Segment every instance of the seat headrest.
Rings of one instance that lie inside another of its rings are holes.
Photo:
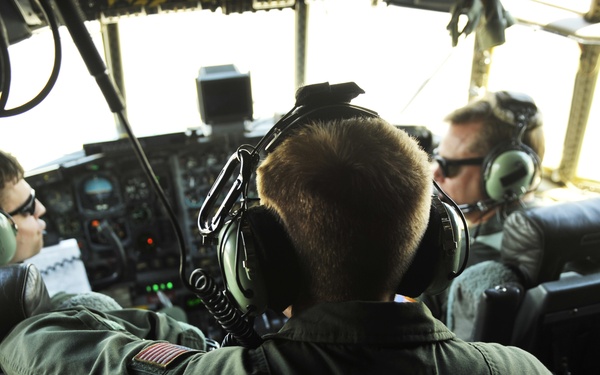
[[[526,288],[532,287],[544,282],[558,279],[566,263],[591,257],[600,258],[600,197],[578,201],[559,203],[515,212],[508,217],[504,224],[501,258],[504,263],[511,265],[521,273],[523,283]]]
[[[19,263],[14,264],[10,264],[0,267],[0,310],[0,340],[17,324],[28,317],[49,311],[50,307],[50,298],[40,272],[33,264]]]

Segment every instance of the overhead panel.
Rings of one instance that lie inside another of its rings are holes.
[[[207,9],[213,11],[220,9],[224,14],[250,12],[261,10],[281,9],[294,7],[295,0],[90,0],[84,1],[80,0],[80,5],[84,13],[87,20],[103,19],[104,20],[130,15],[147,15],[168,12],[191,10],[200,10]]]

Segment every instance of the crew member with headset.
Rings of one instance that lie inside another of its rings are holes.
[[[447,134],[443,137],[433,155],[434,178],[442,189],[459,205],[469,223],[471,243],[468,266],[488,260],[499,260],[504,219],[513,211],[537,204],[533,194],[540,182],[541,174],[541,161],[544,155],[545,145],[541,114],[531,97],[519,92],[500,91],[491,92],[450,113],[445,119],[449,124]]]
[[[431,177],[427,155],[410,136],[379,118],[375,112],[348,104],[363,91],[353,83],[330,85],[326,83],[304,87],[297,92],[296,105],[256,146],[241,146],[229,160],[206,199],[197,220],[201,234],[219,239],[219,255],[226,291],[217,305],[208,304],[235,339],[228,344],[240,344],[206,352],[162,341],[143,340],[127,332],[116,317],[79,308],[35,316],[17,325],[0,345],[0,362],[6,374],[44,373],[179,374],[272,374],[341,373],[345,374],[418,373],[470,374],[551,373],[532,355],[520,349],[491,343],[468,343],[458,339],[419,302],[394,302],[395,293],[413,296],[443,288],[464,269],[463,242],[465,238],[460,212],[431,194]],[[291,305],[291,317],[280,331],[260,338],[252,334],[244,319],[261,315],[268,308],[281,311]],[[245,192],[255,173],[261,205],[248,208]],[[225,183],[236,169],[240,172],[220,206],[214,210]],[[190,275],[190,285],[199,289],[210,282],[202,272]],[[47,366],[41,366],[40,353],[59,360]],[[224,318],[219,311],[232,309]],[[52,343],[42,340],[51,335]]]
[[[0,149],[0,341],[20,321],[29,316],[78,305],[103,311],[110,310],[119,315],[128,327],[136,327],[130,331],[140,338],[170,340],[175,343],[205,347],[205,337],[199,329],[186,323],[175,320],[164,314],[145,313],[131,309],[124,309],[112,298],[99,292],[88,292],[76,294],[61,292],[49,295],[40,271],[32,264],[28,264],[28,260],[40,252],[44,245],[43,233],[47,225],[42,218],[46,211],[44,204],[36,197],[36,193],[25,179],[25,171],[15,156]],[[41,338],[47,346],[52,340],[51,336]],[[0,368],[4,367],[5,360],[0,353]],[[43,364],[52,364],[57,359],[49,357],[49,362]],[[25,335],[24,342],[28,342],[29,338]],[[39,373],[47,372],[40,369]]]
[[[39,253],[43,246],[43,233],[47,224],[40,218],[46,213],[46,208],[36,197],[34,191],[24,178],[24,170],[20,164],[13,155],[0,150],[0,266],[10,263],[20,262]]]

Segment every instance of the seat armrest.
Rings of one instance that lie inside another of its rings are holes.
[[[452,283],[449,289],[446,325],[460,338],[466,341],[473,341],[476,333],[478,320],[484,319],[494,325],[494,319],[486,317],[484,313],[496,313],[486,304],[500,302],[493,297],[514,297],[512,293],[505,295],[500,289],[496,292],[489,291],[499,285],[520,285],[520,281],[513,270],[500,262],[492,261],[485,261],[469,267],[458,277]],[[481,307],[485,308],[486,312],[479,311]],[[487,301],[481,302],[486,297]]]
[[[513,327],[517,312],[523,298],[523,287],[516,283],[510,283],[487,289],[479,302],[473,335],[473,341],[494,342],[506,345],[510,342]]]

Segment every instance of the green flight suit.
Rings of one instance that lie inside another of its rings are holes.
[[[520,349],[491,343],[469,343],[456,338],[443,324],[434,318],[423,303],[344,302],[320,304],[292,317],[278,333],[266,335],[264,343],[256,349],[240,347],[226,347],[204,353],[201,342],[194,349],[163,342],[139,338],[149,334],[148,328],[153,326],[156,335],[161,330],[160,323],[171,323],[167,320],[157,320],[155,314],[140,312],[135,317],[144,323],[142,331],[123,320],[125,313],[95,313],[83,308],[78,308],[34,316],[16,326],[0,345],[0,364],[7,375],[70,374],[295,374],[469,374],[551,374],[533,355]]]

